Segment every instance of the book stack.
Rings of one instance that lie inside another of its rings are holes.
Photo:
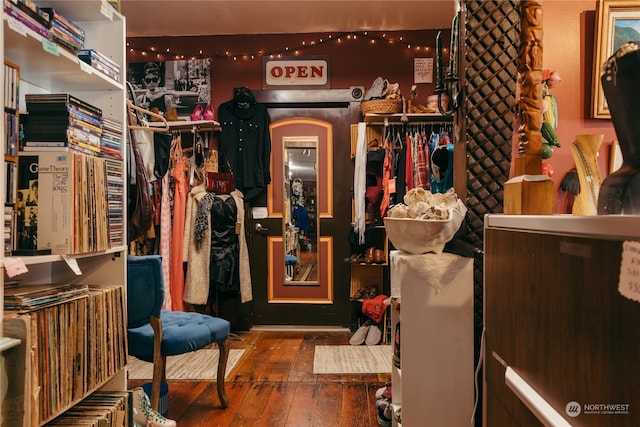
[[[88,427],[133,427],[131,406],[132,392],[126,390],[124,391],[99,391],[94,393],[83,400],[59,417],[45,425],[46,427],[63,426]]]
[[[29,0],[4,0],[4,11],[7,16],[14,19],[41,36],[46,39],[49,37],[50,15],[41,9]]]
[[[15,226],[14,227],[15,219],[15,214],[13,206],[4,206],[4,230],[3,234],[4,240],[4,256],[11,256],[14,246],[15,232],[14,234]]]
[[[19,83],[20,79],[19,74],[19,68],[18,66],[5,61],[4,66],[4,108],[16,112],[19,108]]]
[[[88,285],[83,285],[62,284],[60,285],[17,285],[5,287],[4,296],[4,309],[8,311],[14,311],[19,313],[23,313],[68,301],[87,295],[88,289]]]
[[[85,33],[84,30],[53,8],[41,8],[41,10],[49,14],[50,20],[49,34],[52,39],[64,47],[74,52],[76,52],[84,48]]]
[[[14,250],[13,255],[37,255],[37,230],[38,208],[38,160],[37,156],[27,155],[21,152],[18,159],[17,184],[17,201],[15,207],[16,216],[15,219],[15,225]]]
[[[19,140],[19,67],[16,65],[5,61],[4,66],[4,133],[3,137],[4,145],[5,186],[4,215],[4,256],[10,256],[15,242],[15,214],[14,210],[17,200],[17,180],[18,168],[17,159]]]
[[[122,160],[122,133],[123,127],[122,123],[110,118],[104,117],[102,125],[101,150],[105,157]]]
[[[120,66],[114,61],[109,58],[105,55],[93,49],[82,49],[78,54],[79,59],[116,81],[120,82]]]
[[[124,181],[123,166],[122,162],[105,158],[105,162],[107,189],[108,226],[110,248],[114,248],[124,244],[124,225],[123,221],[124,211]]]
[[[41,212],[47,212],[47,216],[39,215],[37,229],[37,249],[50,249],[52,254],[76,254],[107,250],[109,246],[108,223],[105,219],[108,215],[107,207],[105,159],[64,148],[53,151],[34,151],[33,154],[38,156],[38,178],[40,193],[38,208]]]
[[[101,153],[102,127],[102,110],[69,94],[26,94],[25,98],[28,115],[24,129],[25,137],[23,151],[41,151],[43,147],[68,147],[87,154],[97,154]]]

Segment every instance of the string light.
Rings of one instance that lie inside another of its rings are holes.
[[[271,51],[266,51],[262,49],[252,52],[243,52],[231,53],[228,49],[223,53],[209,53],[202,49],[199,49],[197,54],[172,52],[170,48],[162,50],[154,46],[148,47],[136,47],[127,42],[131,55],[139,54],[145,56],[152,54],[159,59],[170,58],[182,59],[188,57],[195,59],[201,58],[224,59],[231,59],[236,62],[238,59],[253,60],[257,57],[280,58],[284,55],[290,54],[301,55],[304,50],[312,48],[321,45],[334,42],[339,44],[343,43],[343,39],[353,41],[357,41],[359,37],[368,39],[370,44],[374,45],[378,42],[382,42],[391,45],[399,45],[408,49],[415,48],[416,51],[420,51],[431,52],[431,46],[429,46],[406,40],[402,36],[396,39],[388,38],[386,32],[379,35],[375,35],[368,32],[349,32],[336,35],[329,34],[316,40],[304,41],[298,46],[293,47],[289,46]],[[447,47],[442,50],[447,53]]]

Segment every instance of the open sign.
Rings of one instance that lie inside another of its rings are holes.
[[[329,72],[329,62],[327,58],[310,57],[305,58],[271,59],[264,59],[264,88],[271,88],[280,86],[302,88],[329,88],[328,76]]]

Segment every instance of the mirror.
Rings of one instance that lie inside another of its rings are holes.
[[[317,212],[317,167],[318,161],[317,156],[318,138],[314,136],[284,137],[283,142],[283,233],[285,258],[284,278],[285,284],[306,285],[319,285],[318,276],[318,248],[319,224]]]

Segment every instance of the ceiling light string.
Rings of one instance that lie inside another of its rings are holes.
[[[169,48],[163,49],[159,49],[155,47],[136,47],[127,42],[127,47],[130,53],[134,55],[139,55],[146,58],[156,60],[163,60],[176,59],[174,60],[207,58],[218,59],[228,59],[236,61],[240,59],[247,60],[254,60],[261,57],[278,58],[285,56],[297,56],[306,50],[327,43],[333,43],[342,44],[343,40],[352,41],[356,41],[360,38],[367,39],[369,44],[384,43],[396,45],[404,48],[429,53],[434,51],[434,47],[432,46],[406,40],[402,37],[392,38],[387,37],[386,32],[379,35],[372,34],[368,32],[345,32],[335,36],[331,34],[309,42],[304,41],[296,47],[286,47],[270,51],[259,50],[251,53],[232,53],[228,50],[221,52],[209,53],[200,49],[197,54],[189,53],[180,53],[174,52]],[[444,53],[447,54],[447,48],[443,48]]]

